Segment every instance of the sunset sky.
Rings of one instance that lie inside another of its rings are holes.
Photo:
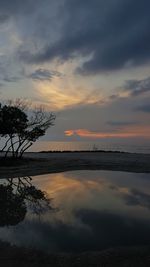
[[[42,104],[48,109],[55,112],[57,116],[55,127],[49,130],[44,140],[61,141],[115,139],[133,140],[150,139],[150,13],[150,0],[28,0],[24,1],[18,0],[0,0],[0,95],[1,101],[8,99],[23,98],[31,100],[35,104]]]

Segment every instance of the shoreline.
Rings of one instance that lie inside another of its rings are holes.
[[[33,176],[51,173],[70,171],[81,170],[94,170],[117,171],[123,172],[146,173],[150,173],[150,154],[129,153],[125,152],[101,151],[92,152],[94,151],[86,152],[88,151],[84,152],[45,152],[26,152],[22,160],[16,160],[16,164],[5,166],[2,161],[2,154],[0,154],[0,178],[12,178],[26,176]]]

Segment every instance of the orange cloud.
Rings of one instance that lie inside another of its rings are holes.
[[[139,137],[150,137],[150,127],[145,128],[141,128],[135,127],[137,128],[130,127],[132,128],[127,128],[119,132],[98,132],[90,131],[86,129],[68,130],[67,130],[64,132],[66,136],[72,136],[76,135],[81,137],[97,139],[100,138],[122,138]]]
[[[74,130],[66,130],[65,133],[66,136],[73,136],[74,134]]]

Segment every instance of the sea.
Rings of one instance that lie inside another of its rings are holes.
[[[113,141],[109,141],[87,142],[88,141],[80,142],[77,141],[73,142],[69,142],[43,141],[39,141],[34,144],[30,149],[29,151],[31,152],[50,151],[62,151],[60,152],[67,151],[96,151],[100,150],[109,151],[117,151],[135,153],[142,153],[149,154],[150,152],[150,140],[146,140],[142,141],[133,140],[129,142],[125,142],[123,139],[123,141],[117,142]]]

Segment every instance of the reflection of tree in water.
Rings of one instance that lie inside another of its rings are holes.
[[[27,212],[27,207],[32,213],[39,214],[40,214],[52,209],[50,202],[51,200],[46,196],[45,192],[41,191],[31,184],[31,180],[33,180],[29,177],[22,177],[15,179],[11,178],[6,180],[4,184],[0,184],[0,226],[6,226],[15,225],[24,220],[25,216]]]

